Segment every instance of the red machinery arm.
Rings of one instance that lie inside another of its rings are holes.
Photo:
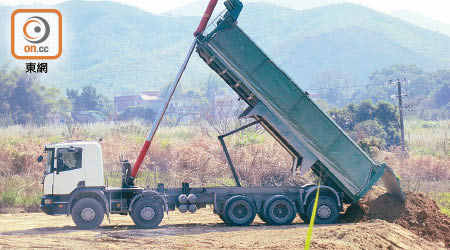
[[[218,1],[219,0],[210,0],[210,1],[199,24],[195,32],[194,31],[194,36],[196,37],[202,32],[203,32],[211,16],[216,5]]]
[[[150,146],[152,140],[169,104],[172,97],[174,93],[180,79],[186,67],[191,55],[192,54],[196,44],[196,40],[194,40],[182,65],[174,81],[170,86],[169,90],[163,102],[163,104],[159,111],[146,140],[133,167],[130,175],[134,180],[140,167]]]
[[[135,178],[142,163],[149,148],[154,135],[162,119],[170,101],[185,69],[196,44],[196,40],[195,38],[182,65],[174,81],[170,86],[169,90],[164,100],[161,108],[159,111],[146,140],[131,171],[130,175],[133,180]],[[205,28],[216,5],[218,0],[210,0],[206,10],[197,29],[194,34],[194,36],[198,36]]]

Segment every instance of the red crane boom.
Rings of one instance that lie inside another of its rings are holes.
[[[192,54],[196,44],[196,37],[191,45],[189,50],[183,63],[177,74],[175,79],[171,85],[161,107],[143,146],[133,167],[130,175],[133,180],[136,176],[141,165],[146,155],[151,144],[151,142],[156,132],[163,117],[173,95]],[[219,0],[210,0],[210,1],[200,22],[199,25],[194,33],[194,36],[197,37],[200,33],[204,31],[209,20],[218,1]]]

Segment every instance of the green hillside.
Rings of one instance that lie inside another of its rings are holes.
[[[389,65],[403,63],[413,63],[427,69],[449,68],[450,40],[447,36],[423,29],[389,16],[358,5],[350,4],[338,4],[299,12],[287,9],[277,13],[270,11],[270,5],[255,4],[248,7],[252,10],[247,16],[243,15],[241,19],[241,25],[246,31],[251,29],[251,25],[246,25],[261,16],[271,20],[271,25],[253,25],[254,30],[248,32],[255,39],[264,41],[261,35],[265,35],[267,39],[276,39],[268,42],[267,46],[261,46],[270,48],[269,54],[296,80],[304,81],[307,86],[312,76],[327,69],[344,71],[354,76],[360,81],[366,81],[368,75],[375,70]],[[268,38],[267,33],[274,36]]]
[[[450,36],[450,24],[441,22],[428,17],[421,14],[413,11],[403,10],[399,10],[392,13],[390,14],[393,16],[420,27],[434,31],[439,32],[448,36]]]
[[[368,75],[375,70],[397,63],[412,63],[431,70],[450,67],[450,38],[441,34],[423,29],[389,16],[358,5],[348,4],[339,4],[302,11],[295,10],[262,3],[251,3],[245,5],[238,24],[255,40],[257,44],[299,84],[307,88],[315,74],[331,69],[346,72],[362,85],[367,83]],[[70,1],[54,6],[62,12],[64,29],[63,54],[60,59],[50,62],[49,68],[50,72],[42,79],[45,84],[63,89],[80,87],[91,83],[106,95],[130,94],[149,89],[158,89],[173,79],[193,38],[192,34],[199,21],[199,17],[158,15],[145,12],[133,7],[112,2],[90,1]],[[180,85],[198,90],[211,72],[195,54],[194,54]],[[13,60],[9,52],[9,36],[0,39],[0,46],[5,49],[0,51],[0,61],[9,60],[23,68],[24,61]],[[0,29],[9,30],[9,18],[12,8],[0,5]],[[224,8],[220,3],[217,8]]]

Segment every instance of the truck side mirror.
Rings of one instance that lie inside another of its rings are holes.
[[[41,155],[37,158],[37,162],[39,162],[39,163],[43,161],[43,156]]]

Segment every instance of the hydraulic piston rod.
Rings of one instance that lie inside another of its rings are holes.
[[[167,94],[163,102],[163,104],[159,111],[150,131],[135,163],[131,172],[131,178],[135,178],[140,167],[149,148],[152,140],[158,128],[173,95],[190,58],[192,54],[196,44],[196,40],[194,40],[182,65],[173,83],[171,84]]]
[[[150,146],[152,140],[168,107],[168,106],[173,95],[192,54],[196,44],[196,38],[195,38],[191,45],[189,50],[183,63],[177,74],[175,79],[172,83],[160,109],[149,133],[143,146],[133,167],[130,176],[131,180],[128,180],[132,183],[137,174],[140,167]],[[210,1],[206,10],[197,29],[194,34],[195,37],[197,37],[205,28],[218,0],[210,0]]]

